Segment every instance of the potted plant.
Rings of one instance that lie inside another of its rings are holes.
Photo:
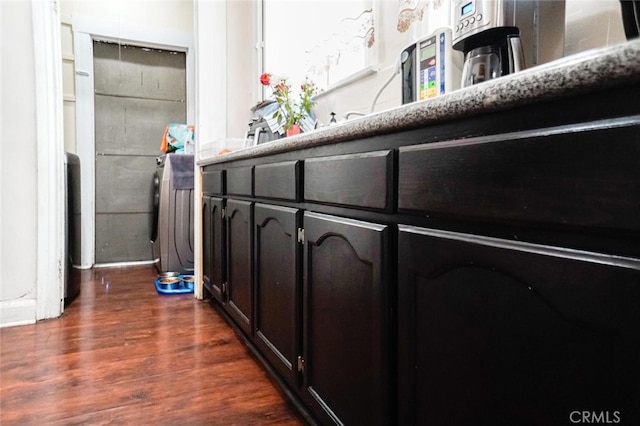
[[[278,77],[268,73],[263,73],[260,77],[261,84],[265,86],[271,86],[275,100],[280,106],[273,114],[279,125],[282,125],[288,136],[300,133],[300,122],[309,116],[312,108],[315,103],[312,98],[318,92],[317,87],[312,81],[305,79],[300,87],[300,92],[296,100],[288,83],[285,77]]]

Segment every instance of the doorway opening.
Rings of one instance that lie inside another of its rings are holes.
[[[186,54],[181,52],[93,40],[93,45],[95,141],[95,265],[154,261],[150,244],[153,210],[151,185],[156,168],[156,158],[161,154],[160,145],[165,126],[169,123],[187,123],[187,89]]]

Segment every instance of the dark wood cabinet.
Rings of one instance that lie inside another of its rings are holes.
[[[226,205],[227,231],[226,235],[227,257],[227,270],[226,301],[225,308],[231,316],[247,334],[252,335],[253,279],[253,266],[252,262],[253,248],[253,203],[239,200],[228,199]]]
[[[255,316],[254,326],[256,345],[274,367],[291,385],[296,386],[298,381],[297,359],[301,351],[301,245],[298,240],[298,229],[300,228],[301,210],[257,203],[255,207]]]
[[[304,199],[308,201],[366,208],[388,210],[392,208],[394,152],[389,150],[359,154],[339,155],[309,159],[304,162]]]
[[[274,164],[259,165],[255,167],[255,196],[259,198],[288,200],[295,201],[299,200],[301,168],[301,161],[291,161]]]
[[[304,216],[305,242],[304,247],[304,396],[322,423],[381,425],[390,423],[388,398],[390,389],[389,374],[389,353],[391,349],[386,330],[390,319],[389,304],[390,300],[386,261],[388,228],[383,225],[306,212]]]
[[[640,180],[640,122],[637,98],[640,84],[630,81],[628,90],[587,92],[453,119],[434,120],[419,126],[376,134],[371,128],[361,138],[344,131],[330,141],[321,141],[323,133],[256,151],[222,156],[204,168],[204,282],[226,316],[310,424],[383,425],[527,425],[574,424],[577,417],[640,425]],[[226,211],[226,220],[219,220],[218,210]]]
[[[399,393],[400,425],[467,425],[471,424],[536,425],[569,424],[572,411],[609,412],[609,418],[617,411],[626,424],[636,424],[640,418],[640,286],[640,262],[592,253],[429,229],[400,226],[398,242],[399,275],[398,288]]]
[[[628,195],[640,193],[640,180],[631,178],[638,174],[640,120],[637,116],[632,119],[599,121],[580,126],[568,126],[510,133],[399,148],[398,207],[400,211],[421,212],[433,215],[471,218],[477,221],[512,222],[598,228],[618,232],[622,230],[638,232],[640,228],[640,202]]]
[[[208,196],[203,196],[203,248],[203,274],[204,286],[215,299],[224,303],[222,288],[226,279],[226,223],[224,209],[224,200],[220,198]]]

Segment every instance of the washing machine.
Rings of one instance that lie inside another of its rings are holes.
[[[157,158],[157,167],[152,180],[152,193],[151,200],[152,206],[151,233],[150,237],[153,257],[159,272],[193,273],[194,269],[194,156],[185,154],[166,154]]]

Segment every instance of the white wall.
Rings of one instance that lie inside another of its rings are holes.
[[[261,68],[258,64],[256,43],[259,39],[259,20],[256,12],[258,5],[257,0],[199,0],[194,2],[196,12],[197,88],[197,106],[198,158],[207,158],[216,154],[226,148],[235,149],[241,146],[252,114],[250,110],[262,96],[255,92]]]
[[[37,187],[36,114],[33,30],[31,1],[0,1],[1,79],[2,151],[0,173],[0,246],[0,326],[35,321],[36,312],[37,228]]]
[[[249,89],[255,89],[255,82],[261,72],[251,60],[255,57],[256,0],[208,1],[200,1],[200,9],[209,16],[199,18],[201,22],[198,37],[202,39],[198,50],[207,57],[198,67],[201,75],[199,87],[206,87],[217,82],[223,82],[224,88],[214,92],[208,91],[208,98],[200,101],[199,106],[212,123],[216,121],[215,129],[207,127],[203,134],[201,158],[215,154],[225,147],[225,138],[243,138],[251,114],[250,110],[259,94],[251,93]],[[428,2],[421,19],[412,23],[406,31],[400,32],[397,27],[401,4],[398,0],[377,0],[376,42],[378,46],[378,71],[353,82],[318,96],[315,111],[320,122],[326,124],[332,111],[341,119],[347,111],[358,111],[369,112],[373,100],[377,92],[396,69],[397,60],[403,48],[413,41],[449,23],[450,11],[446,0],[438,7],[434,6],[437,2]],[[610,45],[624,41],[618,0],[566,0],[567,20],[565,39],[565,55],[596,47]],[[400,77],[396,76],[380,95],[375,107],[376,112],[401,105]],[[204,75],[215,82],[207,82]],[[217,121],[222,118],[223,124]]]
[[[626,40],[621,18],[620,5],[619,0],[566,0],[566,21],[564,54],[568,55],[589,49],[617,44]]]
[[[380,0],[374,4],[377,8],[375,28],[376,27],[375,39],[378,44],[378,72],[363,78],[348,85],[319,96],[315,111],[320,122],[325,124],[329,121],[331,112],[335,112],[338,122],[349,111],[371,112],[372,103],[377,93],[397,69],[398,61],[402,50],[410,43],[433,32],[440,27],[449,26],[451,9],[446,0],[436,7],[436,2],[426,2],[421,19],[416,19],[402,32],[398,30],[398,24],[401,7],[407,7],[407,4],[402,4],[398,1]],[[381,93],[375,105],[375,111],[380,111],[401,105],[401,79],[397,73],[389,85]]]
[[[255,45],[257,37],[256,28],[256,8],[253,2],[247,1],[232,1],[227,4],[226,18],[227,22],[242,22],[242,25],[227,25],[227,54],[226,61],[228,90],[226,94],[228,123],[228,134],[244,137],[252,113],[248,110],[257,102],[254,98],[254,89],[257,84],[250,84],[258,81],[258,68],[255,62]]]
[[[193,0],[81,0],[77,1],[71,0],[62,0],[60,4],[62,16],[89,16],[98,18],[105,21],[114,21],[126,25],[135,25],[146,27],[164,28],[170,31],[176,31],[191,32],[193,27]]]
[[[216,97],[198,102],[199,108],[213,111],[222,104],[226,106],[224,112],[226,119],[224,126],[219,125],[216,132],[205,131],[200,153],[201,158],[213,155],[225,148],[237,148],[236,139],[243,138],[252,114],[250,110],[262,94],[253,92],[260,87],[256,83],[262,71],[255,60],[257,50],[255,46],[259,39],[257,32],[256,0],[228,0],[224,2],[198,1],[200,13],[212,14],[211,9],[218,8],[218,14],[216,18],[197,18],[203,23],[198,30],[199,60],[203,59],[202,49],[209,49],[204,55],[214,54],[215,60],[205,59],[198,67],[198,71],[216,81],[225,81],[226,87],[224,92],[216,91]],[[401,50],[411,41],[449,23],[450,9],[445,2],[435,9],[434,2],[428,2],[423,19],[414,23],[404,33],[397,30],[400,3],[396,0],[378,0],[376,4],[376,40],[378,52],[377,72],[319,96],[315,110],[320,123],[328,123],[330,112],[336,112],[340,118],[348,111],[356,110],[369,112],[373,100],[378,90],[395,70]],[[376,105],[376,111],[393,107],[401,103],[400,77],[396,77],[382,93]],[[226,17],[225,28],[221,28],[220,23],[214,21],[220,13]],[[226,44],[222,47],[215,45],[221,37],[226,39]],[[209,84],[201,78],[198,83],[200,88]],[[219,119],[217,115],[210,120],[215,121]],[[205,25],[208,19],[211,24]]]
[[[328,122],[330,112],[335,112],[339,120],[345,112],[354,110],[358,111],[369,112],[375,94],[395,69],[395,63],[402,49],[413,40],[416,40],[441,26],[449,25],[450,9],[445,5],[449,0],[444,0],[441,7],[434,9],[435,2],[428,2],[428,6],[424,9],[423,20],[413,22],[408,31],[401,33],[397,30],[399,7],[399,1],[380,0],[377,4],[379,10],[376,37],[376,42],[380,43],[379,72],[319,97],[315,110],[319,120],[324,123]],[[568,55],[589,49],[611,45],[625,41],[618,0],[566,0],[566,21],[564,55]],[[374,110],[379,111],[401,105],[401,92],[400,79],[397,75],[382,93]]]
[[[63,89],[63,106],[64,124],[63,131],[65,152],[76,153],[76,131],[75,127],[76,121],[76,115],[75,111],[76,105],[75,74],[75,66],[74,43],[72,23],[72,19],[70,15],[61,15],[61,41],[62,63]]]

